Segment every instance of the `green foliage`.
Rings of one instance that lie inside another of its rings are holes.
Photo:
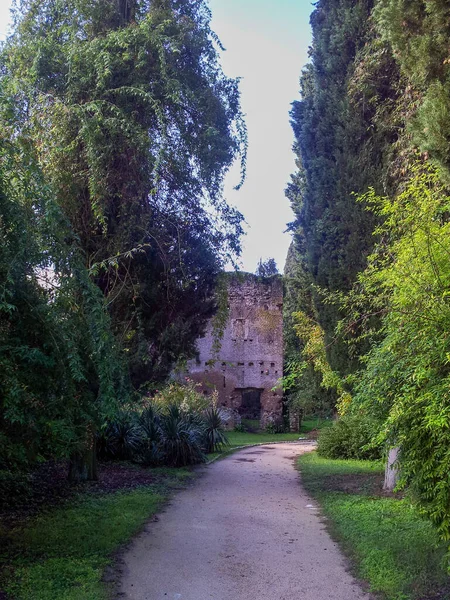
[[[278,269],[276,262],[272,257],[264,261],[260,257],[255,273],[259,277],[264,278],[279,274]]]
[[[235,430],[246,431],[251,433],[260,431],[260,419],[253,419],[241,418],[241,424],[240,422],[241,428],[239,429],[235,428]]]
[[[59,416],[41,412],[46,399],[54,397],[53,384],[58,391],[57,344],[53,339],[55,324],[50,317],[44,293],[40,290],[34,270],[39,266],[39,244],[36,231],[37,223],[32,213],[38,177],[38,170],[27,171],[18,151],[4,143],[1,148],[0,169],[0,239],[0,367],[3,373],[0,385],[0,437],[1,441],[0,462],[1,466],[27,462],[43,450],[45,437],[52,438],[52,425],[47,421],[52,419],[56,429]],[[22,435],[29,440],[28,449],[22,445]]]
[[[415,600],[426,597],[445,597],[446,591],[440,592],[448,582],[448,575],[445,566],[446,547],[439,540],[431,524],[422,518],[408,499],[379,497],[383,474],[383,467],[379,462],[361,461],[327,460],[312,453],[300,457],[299,462],[303,482],[309,492],[318,500],[330,526],[332,534],[342,545],[352,562],[356,575],[368,581],[371,591],[380,593],[387,600]]]
[[[53,600],[60,597],[69,600],[104,600],[109,597],[106,583],[102,581],[103,571],[111,562],[112,554],[123,544],[132,538],[152,515],[160,509],[169,492],[169,486],[172,481],[179,486],[184,471],[167,473],[165,482],[149,488],[143,488],[128,492],[120,492],[105,496],[85,496],[75,503],[50,511],[19,529],[9,532],[6,537],[7,541],[0,549],[1,563],[15,570],[8,574],[8,580],[5,585],[7,592],[19,600]]]
[[[326,402],[327,395],[321,395],[319,401],[313,397],[309,400],[299,393],[302,388],[303,379],[310,380],[312,374],[317,375],[316,381],[324,389],[333,393],[327,396],[332,399],[342,413],[351,400],[351,396],[344,386],[342,379],[336,372],[332,370],[327,357],[324,332],[320,325],[305,313],[299,311],[292,314],[292,326],[302,345],[300,356],[288,363],[287,374],[283,379],[285,389],[297,388],[295,397],[289,402],[292,408],[311,414],[320,414],[324,412],[326,417],[332,410],[332,404]]]
[[[238,433],[242,433],[247,432],[247,427],[241,422],[235,426],[233,431]]]
[[[174,362],[193,356],[194,344],[214,310],[213,287],[223,263],[238,254],[242,215],[227,205],[222,196],[222,180],[235,158],[240,156],[245,171],[245,128],[240,111],[238,81],[226,78],[219,67],[214,35],[209,28],[210,15],[205,1],[168,3],[136,1],[130,14],[122,16],[116,0],[106,0],[99,11],[97,2],[80,0],[54,1],[27,0],[21,4],[14,35],[8,40],[3,55],[9,94],[19,93],[29,110],[20,113],[20,121],[39,153],[40,163],[83,251],[90,275],[105,297],[116,337],[126,354],[130,375],[135,388],[167,377]]]
[[[431,159],[440,166],[447,181],[450,173],[450,155],[449,151],[450,131],[448,124],[448,116],[450,112],[450,64],[448,51],[449,23],[450,9],[444,0],[379,0],[374,12],[374,18],[379,35],[388,45],[408,85],[408,92],[414,91],[414,109],[408,123],[414,142],[422,152],[428,152]]]
[[[308,341],[296,327],[296,316],[300,313],[313,319],[314,314],[311,278],[308,272],[306,262],[293,242],[288,251],[283,279],[284,287],[283,322],[284,344],[284,374],[281,381],[289,409],[299,414],[330,416],[336,401],[336,391],[331,387],[326,388],[321,385],[323,378],[321,372],[314,368],[314,363],[305,356],[306,345]]]
[[[206,410],[210,404],[210,398],[200,393],[197,388],[202,387],[187,377],[183,384],[176,382],[172,382],[167,385],[161,390],[157,392],[153,398],[154,405],[163,411],[172,406],[176,406],[186,413],[197,413]]]
[[[318,454],[324,458],[337,459],[376,460],[381,458],[381,452],[380,445],[372,442],[373,438],[379,433],[380,424],[372,418],[359,414],[346,414],[330,426],[321,430],[318,441]]]
[[[208,408],[203,415],[204,422],[205,424],[203,433],[204,445],[204,449],[206,453],[218,452],[228,445],[228,438],[224,429],[224,425],[220,409],[213,405]]]
[[[448,387],[448,358],[450,351],[447,332],[450,326],[450,311],[448,305],[450,290],[450,256],[448,211],[450,207],[449,199],[436,171],[417,166],[406,189],[394,199],[377,197],[372,190],[365,198],[371,208],[384,219],[377,232],[381,240],[370,259],[367,270],[359,276],[362,293],[371,294],[377,289],[379,302],[384,304],[386,311],[383,319],[382,340],[375,344],[364,360],[366,367],[359,378],[355,402],[379,418],[384,419],[382,439],[389,443],[402,446],[400,463],[403,480],[411,485],[422,511],[431,518],[445,539],[450,539],[450,516],[448,510],[449,489],[446,475],[449,458],[448,416],[449,412]]]
[[[282,434],[286,433],[290,431],[289,424],[283,418],[279,418],[268,422],[265,428],[265,433],[270,434]]]
[[[198,393],[196,384],[188,379],[185,385],[171,383],[155,395],[151,402],[146,402],[142,409],[124,411],[108,422],[98,436],[97,449],[100,457],[108,459],[132,460],[146,466],[155,466],[164,465],[172,467],[184,466],[205,461],[205,454],[219,451],[228,443],[221,412],[215,402],[211,404],[209,399]]]
[[[142,437],[141,432],[137,425],[134,413],[122,411],[117,414],[112,421],[107,424],[97,439],[97,451],[100,457],[106,459],[128,460],[133,458],[140,446]]]
[[[448,187],[450,168],[450,63],[448,55],[449,7],[443,0],[381,0],[360,2],[319,0],[312,16],[313,40],[310,63],[301,77],[302,101],[294,103],[291,113],[298,169],[286,191],[296,217],[291,225],[297,254],[294,270],[301,285],[298,305],[292,312],[301,312],[322,328],[325,353],[319,355],[321,365],[327,364],[353,398],[349,413],[368,415],[381,425],[377,443],[403,447],[400,460],[404,483],[412,489],[422,511],[436,524],[443,538],[450,539],[449,486],[446,477],[448,470],[448,343],[449,317],[447,307],[449,277],[448,216]],[[296,356],[291,352],[288,375],[299,390],[297,376],[305,346],[302,340]],[[314,382],[307,370],[307,381]]]
[[[126,396],[124,376],[111,332],[111,324],[98,289],[90,280],[78,249],[71,244],[71,229],[45,182],[27,138],[15,132],[16,120],[13,114],[5,122],[0,153],[0,334],[0,365],[3,375],[0,384],[0,466],[23,466],[50,457],[67,457],[85,445],[90,429],[115,409],[117,396]],[[2,109],[10,107],[5,100]]]
[[[78,460],[92,451],[96,432],[106,420],[117,430],[107,433],[116,455],[128,455],[130,431],[119,431],[115,412],[131,398],[130,390],[164,380],[175,362],[193,356],[195,342],[215,308],[213,293],[215,280],[224,262],[238,254],[242,218],[222,197],[222,178],[238,156],[245,172],[246,133],[239,105],[238,81],[226,78],[219,67],[215,34],[209,28],[210,14],[205,2],[133,2],[129,11],[114,0],[99,3],[93,0],[25,0],[17,5],[14,33],[2,47],[0,109],[3,124],[0,155],[0,365],[3,375],[0,385],[0,465],[22,464],[51,457],[72,456]]]
[[[137,428],[140,435],[140,442],[138,447],[134,454],[134,460],[139,463],[146,466],[156,466],[164,463],[164,457],[160,442],[161,442],[161,410],[155,403],[148,403],[138,417],[137,422]]]
[[[292,104],[291,121],[295,137],[296,170],[285,192],[296,217],[289,227],[293,234],[293,244],[289,251],[285,272],[285,316],[286,374],[292,379],[288,402],[309,413],[330,414],[344,391],[321,385],[330,379],[301,356],[306,342],[295,334],[294,314],[302,312],[316,322],[323,332],[323,358],[320,362],[336,380],[341,380],[358,369],[358,355],[368,349],[363,337],[351,348],[335,330],[343,315],[338,304],[327,301],[329,293],[346,293],[351,289],[359,271],[364,268],[367,256],[373,244],[372,231],[375,219],[357,203],[353,192],[364,192],[370,184],[379,189],[387,178],[388,161],[382,156],[387,144],[393,142],[401,127],[385,118],[385,114],[391,107],[398,76],[382,50],[367,49],[375,37],[370,17],[374,2],[362,0],[358,2],[321,0],[316,5],[311,17],[313,43],[310,52],[311,62],[304,68],[300,81],[302,100]]]
[[[326,354],[325,339],[324,332],[320,325],[303,312],[297,312],[293,314],[294,324],[294,329],[297,335],[304,343],[304,347],[302,354],[306,360],[310,362],[312,366],[322,377],[321,385],[327,389],[332,388],[340,389],[341,385],[339,377],[331,368],[328,362]]]
[[[294,174],[286,192],[296,218],[290,225],[296,249],[300,257],[300,267],[305,273],[313,307],[313,312],[301,305],[297,308],[317,320],[325,334],[326,355],[332,370],[342,376],[352,372],[357,368],[357,361],[340,338],[336,339],[334,330],[341,316],[337,306],[324,302],[317,292],[317,287],[329,291],[348,291],[365,262],[365,258],[373,243],[371,236],[373,218],[356,203],[352,193],[365,191],[368,185],[378,185],[377,177],[381,169],[379,144],[373,143],[370,113],[353,106],[348,91],[359,54],[370,36],[369,18],[373,5],[373,1],[319,0],[311,17],[313,44],[310,52],[311,62],[304,70],[300,80],[302,101],[293,103],[291,121],[295,136],[294,150],[296,154],[298,171]]]
[[[203,450],[203,423],[194,421],[187,416],[177,405],[168,406],[167,413],[162,416],[161,423],[161,444],[164,457],[164,463],[171,467],[179,467],[204,462],[205,458]]]

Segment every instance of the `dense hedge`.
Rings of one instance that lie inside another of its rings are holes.
[[[358,415],[346,415],[334,423],[332,427],[326,428],[321,431],[318,442],[318,454],[326,458],[337,459],[344,459],[375,460],[381,458],[381,450],[379,445],[372,441],[377,431],[377,425],[375,421],[369,417]]]

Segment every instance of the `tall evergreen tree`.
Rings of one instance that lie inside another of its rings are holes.
[[[295,136],[294,150],[299,167],[286,191],[295,215],[295,220],[290,226],[298,251],[302,254],[313,285],[313,300],[318,319],[325,332],[327,354],[331,367],[344,376],[359,367],[358,353],[368,349],[363,345],[355,352],[334,330],[344,314],[336,304],[329,301],[329,294],[348,293],[366,262],[366,258],[374,243],[372,233],[376,220],[355,197],[373,185],[379,192],[386,192],[394,179],[394,164],[400,171],[398,142],[402,135],[404,124],[400,115],[396,119],[393,109],[400,94],[399,71],[386,44],[379,39],[372,19],[373,1],[336,1],[320,0],[312,15],[313,43],[310,53],[311,61],[305,68],[300,79],[302,100],[292,103],[291,120]]]
[[[311,62],[304,71],[301,80],[302,101],[293,103],[291,118],[296,140],[295,149],[299,158],[301,186],[294,195],[292,185],[289,194],[297,218],[293,229],[300,228],[305,238],[306,261],[314,284],[326,290],[344,291],[350,288],[358,271],[362,268],[369,247],[373,221],[355,201],[352,193],[365,190],[372,174],[364,168],[373,149],[367,147],[367,123],[362,115],[356,114],[348,99],[348,87],[357,54],[364,45],[368,35],[368,20],[373,2],[365,2],[320,0],[312,14],[313,44],[311,51]],[[322,302],[319,294],[314,294],[320,322],[325,330],[331,365],[344,373],[354,368],[345,347],[338,343],[331,344],[335,327],[340,317],[334,306]]]

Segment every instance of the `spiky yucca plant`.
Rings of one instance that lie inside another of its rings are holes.
[[[224,427],[224,423],[221,410],[216,406],[213,405],[206,410],[203,415],[204,425],[204,430],[203,434],[204,442],[204,448],[206,453],[212,453],[220,450],[229,443]]]
[[[142,434],[136,423],[134,414],[127,412],[122,412],[117,415],[115,420],[108,423],[97,439],[98,451],[100,458],[124,460],[128,460],[133,458],[141,443],[142,439]]]
[[[205,456],[202,447],[202,442],[203,432],[201,427],[196,423],[189,419],[188,415],[183,414],[179,407],[175,405],[168,406],[166,414],[161,419],[161,449],[164,456],[164,463],[169,466],[178,467],[204,462]]]

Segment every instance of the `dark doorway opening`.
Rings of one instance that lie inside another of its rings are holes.
[[[239,412],[242,418],[255,420],[259,420],[261,416],[261,394],[262,390],[257,389],[253,388],[243,389],[241,393],[242,395],[241,408],[240,406]]]

